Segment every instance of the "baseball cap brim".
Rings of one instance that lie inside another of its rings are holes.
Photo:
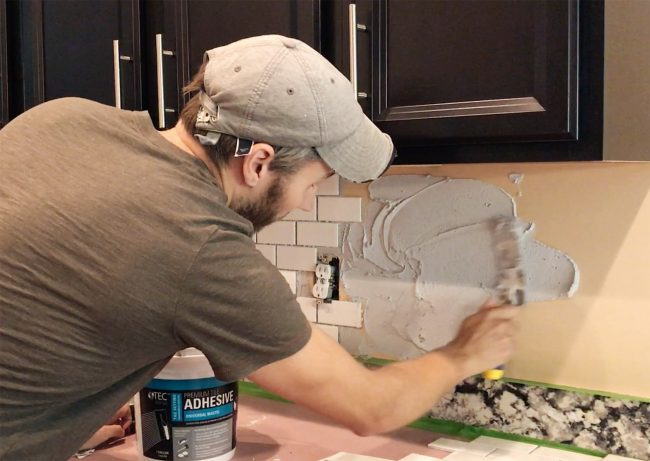
[[[367,117],[363,116],[362,121],[350,136],[337,143],[316,147],[316,150],[324,161],[340,176],[352,182],[365,182],[376,179],[389,167],[395,156],[395,150],[391,138],[380,130]]]

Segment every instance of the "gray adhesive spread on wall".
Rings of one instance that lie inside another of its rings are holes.
[[[517,186],[517,197],[522,197],[523,195],[521,188],[521,184],[524,178],[524,173],[513,172],[508,175],[508,177],[511,182]]]
[[[453,338],[462,319],[474,312],[489,296],[495,284],[496,274],[488,220],[498,216],[516,216],[516,206],[513,198],[500,188],[478,180],[445,178],[417,175],[396,175],[378,179],[369,186],[370,200],[363,222],[351,225],[346,232],[343,250],[342,280],[349,297],[367,300],[363,329],[341,328],[340,341],[347,349],[355,354],[381,356],[403,359],[410,358],[444,345]],[[534,224],[527,224],[522,248],[527,282],[527,300],[531,302],[569,297],[578,289],[579,271],[573,260],[560,251],[533,239]]]

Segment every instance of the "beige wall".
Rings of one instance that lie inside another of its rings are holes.
[[[508,364],[507,375],[515,378],[650,398],[650,163],[626,163],[582,162],[584,163],[487,164],[404,167],[392,167],[389,174],[406,174],[423,173],[438,176],[479,179],[499,186],[516,198],[519,217],[537,224],[536,239],[567,253],[575,260],[581,270],[581,283],[577,294],[571,299],[531,304],[523,309],[519,321],[516,357]],[[521,172],[525,175],[521,188],[523,196],[516,197],[516,187],[507,179],[510,172]],[[343,192],[347,195],[364,196],[368,193],[365,185],[346,184]]]
[[[604,137],[603,141],[605,158],[609,160],[619,159],[632,160],[650,160],[650,0],[605,0],[605,57],[604,80],[605,84],[604,101]]]

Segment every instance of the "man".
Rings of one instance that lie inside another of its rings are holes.
[[[393,153],[392,141],[363,115],[348,81],[321,56],[302,42],[279,36],[261,36],[207,51],[203,68],[187,89],[198,92],[183,110],[179,123],[170,131],[156,132],[146,114],[123,111],[74,97],[48,102],[26,112],[0,131],[0,318],[0,460],[63,460],[77,450],[118,408],[158,373],[176,351],[195,346],[208,357],[218,379],[228,381],[247,377],[269,390],[330,417],[361,435],[391,430],[418,417],[462,379],[503,362],[512,354],[512,307],[486,308],[465,320],[455,340],[443,348],[413,360],[370,371],[362,367],[337,344],[307,322],[282,276],[255,248],[251,233],[297,208],[309,210],[319,183],[335,172],[354,182],[376,179],[390,164]]]

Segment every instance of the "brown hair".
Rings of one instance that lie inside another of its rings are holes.
[[[321,158],[313,147],[284,147],[274,146],[275,156],[269,166],[270,170],[285,175],[295,174],[305,163]],[[186,130],[193,135],[198,134],[205,135],[207,131],[196,128],[197,115],[201,105],[198,92],[203,89],[203,82],[207,60],[201,66],[190,82],[185,85],[182,90],[184,95],[194,94],[181,110],[180,118]],[[216,146],[206,147],[211,158],[220,169],[228,165],[235,151],[237,140],[235,136],[222,133]]]

